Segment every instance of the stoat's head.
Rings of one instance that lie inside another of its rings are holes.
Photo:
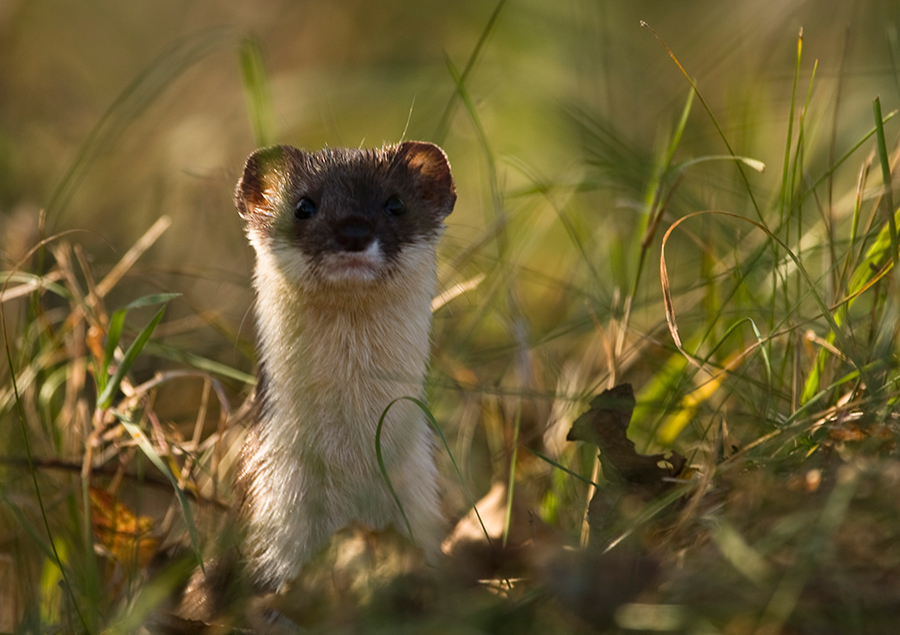
[[[326,149],[313,153],[282,145],[257,150],[248,158],[235,194],[237,208],[246,225],[248,236],[260,258],[274,257],[274,263],[289,280],[301,286],[364,286],[392,277],[405,266],[413,252],[433,251],[442,231],[444,218],[451,212],[457,197],[447,158],[437,145],[413,141],[376,149]]]

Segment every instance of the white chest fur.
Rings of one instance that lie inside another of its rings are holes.
[[[243,513],[247,526],[246,551],[252,573],[272,589],[296,577],[303,563],[318,551],[335,532],[354,520],[378,530],[392,523],[403,532],[407,531],[398,507],[385,484],[376,460],[375,437],[379,420],[390,402],[404,396],[420,397],[429,347],[430,303],[435,283],[434,249],[429,244],[405,250],[396,276],[356,290],[341,288],[300,288],[295,281],[302,277],[303,262],[293,262],[290,253],[259,250],[255,278],[261,362],[267,379],[263,413],[254,432],[255,446],[246,453],[242,479],[246,496]],[[417,406],[404,399],[392,406],[382,427],[381,446],[386,469],[411,525],[414,540],[427,551],[437,551],[440,518],[431,432]]]

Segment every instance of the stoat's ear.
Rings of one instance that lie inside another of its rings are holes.
[[[423,200],[431,206],[438,215],[442,218],[450,214],[456,201],[455,185],[450,170],[449,161],[441,148],[431,143],[416,141],[408,141],[400,144],[396,149],[395,161],[400,161],[406,165],[409,171],[415,178]]]
[[[287,182],[290,162],[293,156],[300,151],[289,146],[279,145],[256,150],[247,158],[242,176],[237,185],[235,193],[235,203],[241,217],[250,224],[258,227],[269,226],[277,213],[275,206],[277,198]]]

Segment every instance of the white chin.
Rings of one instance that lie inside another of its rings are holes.
[[[364,251],[356,252],[342,252],[329,254],[323,258],[321,270],[327,280],[336,283],[366,283],[375,281],[384,264],[384,258],[377,241],[373,241]]]

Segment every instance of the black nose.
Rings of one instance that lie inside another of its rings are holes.
[[[365,219],[357,218],[350,218],[344,220],[338,224],[335,230],[336,239],[339,245],[346,251],[356,252],[365,250],[371,242],[374,233],[372,227]]]

